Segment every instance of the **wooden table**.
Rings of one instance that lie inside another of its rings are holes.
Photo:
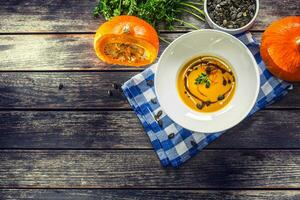
[[[95,19],[90,15],[97,0],[53,0],[49,1],[33,0],[1,0],[0,5],[0,114],[0,199],[181,199],[203,199],[207,200],[242,199],[300,199],[300,84],[295,84],[294,90],[281,101],[256,114],[234,128],[178,169],[162,168],[138,120],[120,91],[113,88],[112,83],[121,84],[144,69],[107,65],[98,60],[93,50],[93,36],[96,29],[105,20]],[[300,0],[261,0],[261,11],[252,32],[259,40],[262,32],[271,21],[289,15],[300,15]],[[179,29],[171,32],[162,30],[162,36],[171,40],[188,31]],[[108,89],[112,91],[113,97],[107,94]],[[161,51],[167,46],[162,44]],[[206,27],[203,23],[199,27]]]

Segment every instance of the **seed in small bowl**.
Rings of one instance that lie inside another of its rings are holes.
[[[209,16],[213,22],[222,27],[228,29],[238,29],[245,26],[246,25],[253,19],[256,13],[257,6],[256,4],[256,0],[207,0],[207,11]]]

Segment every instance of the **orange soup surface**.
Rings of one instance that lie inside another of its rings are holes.
[[[183,102],[190,108],[199,112],[214,112],[220,110],[226,106],[230,102],[233,97],[235,91],[236,85],[236,81],[234,73],[231,68],[229,64],[223,60],[217,57],[213,56],[200,56],[191,60],[184,65],[180,71],[178,75],[177,82],[177,86],[179,94]]]

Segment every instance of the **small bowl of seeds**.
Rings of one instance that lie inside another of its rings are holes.
[[[212,28],[226,32],[232,34],[236,34],[244,32],[250,28],[253,24],[258,14],[259,8],[259,0],[204,0],[204,9],[206,20],[210,26]]]

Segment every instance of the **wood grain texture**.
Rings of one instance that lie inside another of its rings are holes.
[[[53,71],[70,70],[83,70],[87,71],[92,70],[141,70],[146,67],[138,67],[140,68],[133,67],[119,66],[106,64],[100,61],[95,54],[93,48],[93,34],[56,34],[54,35],[0,35],[1,44],[0,45],[0,71],[19,71],[42,70],[46,71],[49,70]],[[161,34],[167,41],[172,41],[184,33],[174,33],[172,34]],[[159,56],[166,47],[168,45],[161,41]],[[254,35],[259,41],[261,37],[261,33],[254,33]]]
[[[111,65],[104,63],[98,59],[94,51],[93,42],[94,34],[61,34],[47,35],[41,34],[43,35],[0,35],[0,58],[2,61],[0,64],[0,71],[19,71],[42,70],[46,71],[49,70],[53,71],[68,70],[83,70],[87,71],[92,70],[98,70],[141,70],[146,67],[131,67]],[[164,34],[165,38],[171,41],[182,34],[172,34],[168,35]],[[166,47],[167,44],[162,42],[160,47],[159,56]]]
[[[0,150],[0,157],[1,161],[0,166],[1,175],[0,184],[1,188],[72,188],[175,188],[194,188],[192,189],[210,188],[300,188],[300,150],[279,151],[275,150],[270,151],[246,150],[235,151],[231,150],[205,150],[200,153],[193,159],[178,169],[166,168],[161,167],[160,163],[155,154],[152,150],[144,150],[137,151],[133,150],[111,151],[66,151],[58,150],[54,151],[16,150]]]
[[[97,0],[68,0],[70,1],[60,0],[45,1],[35,0],[24,1],[20,0],[8,0],[6,1],[1,1],[0,8],[1,18],[6,20],[1,20],[0,27],[1,32],[7,33],[24,32],[70,32],[95,31],[100,24],[105,21],[102,19],[95,19],[92,15],[93,8],[97,4]]]
[[[112,83],[121,84],[145,68],[106,65],[95,56],[93,48],[93,33],[104,20],[92,18],[91,12],[96,4],[97,0],[53,0],[49,1],[31,0],[6,0],[0,2],[0,153],[0,199],[70,199],[74,200],[97,199],[197,199],[216,200],[243,199],[258,200],[283,199],[296,200],[300,199],[300,148],[299,143],[300,117],[300,85],[296,84],[295,89],[281,101],[256,114],[228,132],[179,169],[162,168],[138,120],[120,91],[113,89]],[[255,37],[260,41],[261,33],[270,22],[281,17],[291,15],[300,15],[300,0],[260,0],[261,9],[256,23],[252,28]],[[179,28],[169,33],[161,27],[163,38],[171,41],[189,30]],[[166,44],[161,42],[160,53],[166,48]],[[187,21],[197,23],[193,18],[185,17]],[[208,27],[203,22],[198,27]],[[108,95],[108,90],[112,90],[113,96]]]
[[[95,72],[91,73],[85,72],[69,72],[63,73],[57,72],[53,73],[47,72],[36,72],[28,73],[24,72],[17,73],[7,72],[5,73],[0,73],[0,109],[33,109],[31,108],[40,109],[97,109],[108,108],[119,109],[121,108],[130,109],[130,107],[122,92],[113,89],[112,83],[122,84],[133,76],[139,72]],[[270,108],[300,108],[300,95],[299,97],[300,88],[298,83],[290,93],[280,101],[270,106]],[[108,90],[112,90],[113,96],[108,95]],[[63,88],[59,89],[59,84],[63,84]]]
[[[28,149],[32,148],[45,149],[126,149],[153,149],[147,136],[135,114],[131,111],[101,111],[59,112],[53,111],[23,112],[17,111],[13,112],[2,111],[0,114],[0,148],[17,148]],[[258,113],[254,116],[246,120],[234,128],[230,130],[219,139],[207,147],[209,149],[230,148],[230,149],[253,148],[268,148],[285,149],[300,148],[300,117],[300,110],[290,111],[276,111],[266,110]]]
[[[1,19],[5,19],[0,21],[0,32],[4,33],[27,32],[94,32],[101,23],[103,23],[103,19],[95,19],[92,15],[93,8],[96,4],[97,0],[87,0],[83,1],[77,0],[70,0],[68,1],[62,0],[44,1],[34,0],[27,1],[15,0],[9,0],[5,1],[0,1],[0,7]],[[289,15],[299,15],[300,5],[298,0],[272,1],[274,0],[260,0],[260,11],[255,25],[251,30],[262,30],[272,21],[281,17]],[[202,22],[196,21],[192,18],[186,16],[187,21],[195,23],[200,28],[208,27]]]
[[[0,73],[0,107],[5,108],[20,108],[24,107],[39,108],[70,108],[74,109],[79,108],[90,108],[92,109],[109,107],[120,108],[129,107],[127,102],[119,90],[113,90],[113,96],[109,96],[108,91],[113,89],[112,83],[116,83],[121,84],[137,73],[135,72],[103,73],[56,73],[46,72],[44,73]],[[63,88],[58,88],[61,83]]]
[[[185,199],[190,200],[197,200],[201,199],[210,200],[269,200],[275,199],[286,200],[299,200],[300,196],[300,191],[288,191],[256,190],[242,190],[244,191],[236,190],[122,190],[110,189],[106,190],[96,189],[91,190],[85,189],[86,190],[74,189],[52,189],[48,190],[42,189],[24,189],[20,190],[16,189],[0,189],[0,195],[3,199],[10,200],[29,200],[31,199],[38,200],[106,200],[110,199],[117,200],[135,200],[139,199],[148,200],[158,199],[163,200]]]

